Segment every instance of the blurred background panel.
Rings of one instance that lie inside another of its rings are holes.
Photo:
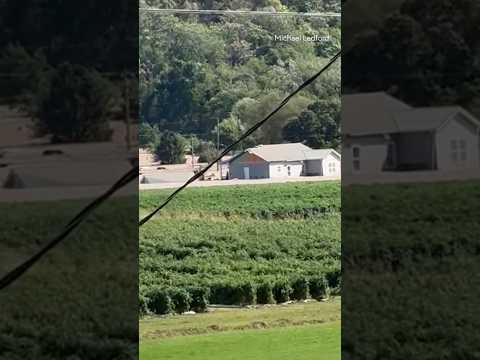
[[[480,69],[479,65],[480,43],[476,34],[480,11],[479,2],[470,0],[458,1],[443,0],[424,2],[410,0],[386,1],[349,0],[344,2],[342,36],[346,50],[342,60],[342,266],[343,272],[342,327],[342,358],[347,359],[388,359],[476,358],[477,352],[479,318],[473,314],[479,294],[479,252],[478,231],[480,175]]]
[[[0,229],[0,278],[30,257],[60,233],[73,216],[138,163],[138,56],[138,1],[0,1],[0,210],[2,218]],[[138,231],[138,185],[134,180],[94,213],[85,222],[13,284],[0,291],[0,358],[70,359],[134,359],[137,353]]]

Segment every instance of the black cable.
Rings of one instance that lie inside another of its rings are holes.
[[[2,290],[17,280],[49,251],[59,244],[98,207],[115,193],[129,183],[137,178],[139,171],[138,165],[130,170],[124,175],[103,194],[91,202],[76,215],[66,226],[62,232],[30,258],[12,270],[0,279],[0,290]]]
[[[310,78],[303,83],[293,92],[289,95],[271,112],[263,119],[251,127],[234,142],[225,149],[216,159],[211,162],[204,168],[193,176],[177,189],[158,207],[155,210],[145,217],[139,222],[139,226],[143,225],[148,221],[182,191],[190,184],[199,178],[204,174],[215,164],[219,161],[233,149],[237,145],[259,128],[278,112],[297,94],[312,83],[336,61],[341,55],[343,51],[339,51],[323,68]]]

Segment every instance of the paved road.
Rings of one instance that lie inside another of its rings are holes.
[[[222,180],[200,181],[198,180],[188,186],[195,187],[227,186],[249,185],[270,184],[278,183],[299,182],[312,182],[340,180],[340,177],[329,177],[313,176],[311,177],[285,178],[286,179],[272,179],[238,180],[239,179],[231,180]],[[184,184],[181,182],[164,182],[166,183],[143,184],[139,184],[141,190],[149,190],[160,189],[177,188]]]

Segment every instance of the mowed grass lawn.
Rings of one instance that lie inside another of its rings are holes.
[[[285,360],[296,359],[305,360],[340,359],[340,299],[336,298],[325,302],[302,303],[283,306],[276,306],[253,309],[244,309],[216,310],[212,313],[189,316],[171,316],[166,318],[152,317],[140,321],[140,360],[164,359],[181,360],[226,360],[266,359]]]
[[[195,336],[189,336],[157,341],[146,341],[140,345],[140,360],[159,360],[163,359],[182,360],[282,360],[331,360],[340,359],[340,322],[319,325],[261,330],[237,331],[233,332]]]

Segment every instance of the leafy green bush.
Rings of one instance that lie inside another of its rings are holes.
[[[325,276],[327,283],[329,288],[332,289],[339,287],[341,279],[341,270],[337,269],[333,269],[333,270],[327,272]]]
[[[238,288],[238,286],[226,283],[216,283],[211,285],[211,291],[210,302],[215,304],[219,304],[230,305],[237,303],[241,297],[241,294]]]
[[[319,276],[310,279],[309,284],[310,293],[313,299],[320,300],[325,298],[327,294],[327,284],[324,276]]]
[[[208,290],[204,288],[195,288],[189,290],[191,299],[190,305],[191,309],[197,313],[202,313],[207,312],[208,308],[207,309],[208,303]]]
[[[139,298],[139,312],[140,316],[143,316],[147,314],[148,310],[148,305],[147,305],[149,300],[148,298],[142,295],[140,295]]]
[[[161,221],[146,223],[140,234],[140,283],[145,289],[143,293],[152,286],[168,284],[174,288],[186,289],[192,297],[190,308],[206,309],[206,303],[226,305],[244,305],[258,303],[276,303],[272,286],[278,281],[285,281],[292,285],[300,275],[308,279],[340,268],[340,212],[316,214],[318,209],[339,207],[340,187],[338,182],[300,183],[234,187],[196,188],[189,189],[180,195],[178,201],[171,203],[161,215]],[[142,210],[150,209],[170,193],[165,190],[140,193]],[[198,296],[198,306],[192,304],[194,295],[189,289],[197,287],[210,291]],[[305,284],[298,284],[292,298],[305,298]],[[276,297],[284,301],[291,296],[287,286],[286,294],[277,293]],[[230,199],[228,203],[223,202],[225,198]]]
[[[288,281],[284,280],[285,281],[280,281],[275,284],[273,288],[273,294],[276,302],[278,303],[282,303],[286,302],[290,300],[290,296],[292,292],[292,289]]]
[[[149,310],[156,314],[161,315],[168,314],[172,312],[173,306],[171,298],[166,290],[159,287],[152,287],[148,293],[147,296],[149,300],[148,305]]]
[[[308,298],[309,294],[309,282],[305,277],[301,277],[294,280],[292,284],[292,291],[291,298],[295,300],[304,300]]]
[[[182,289],[176,289],[171,291],[171,297],[174,311],[179,314],[189,311],[190,307],[190,294],[186,291]]]
[[[241,285],[242,298],[241,299],[240,304],[245,305],[251,305],[256,303],[257,299],[256,293],[256,289],[255,285],[251,282],[248,282]]]
[[[257,303],[260,304],[274,304],[275,300],[273,294],[273,288],[271,284],[272,283],[267,282],[260,284],[257,288]]]

